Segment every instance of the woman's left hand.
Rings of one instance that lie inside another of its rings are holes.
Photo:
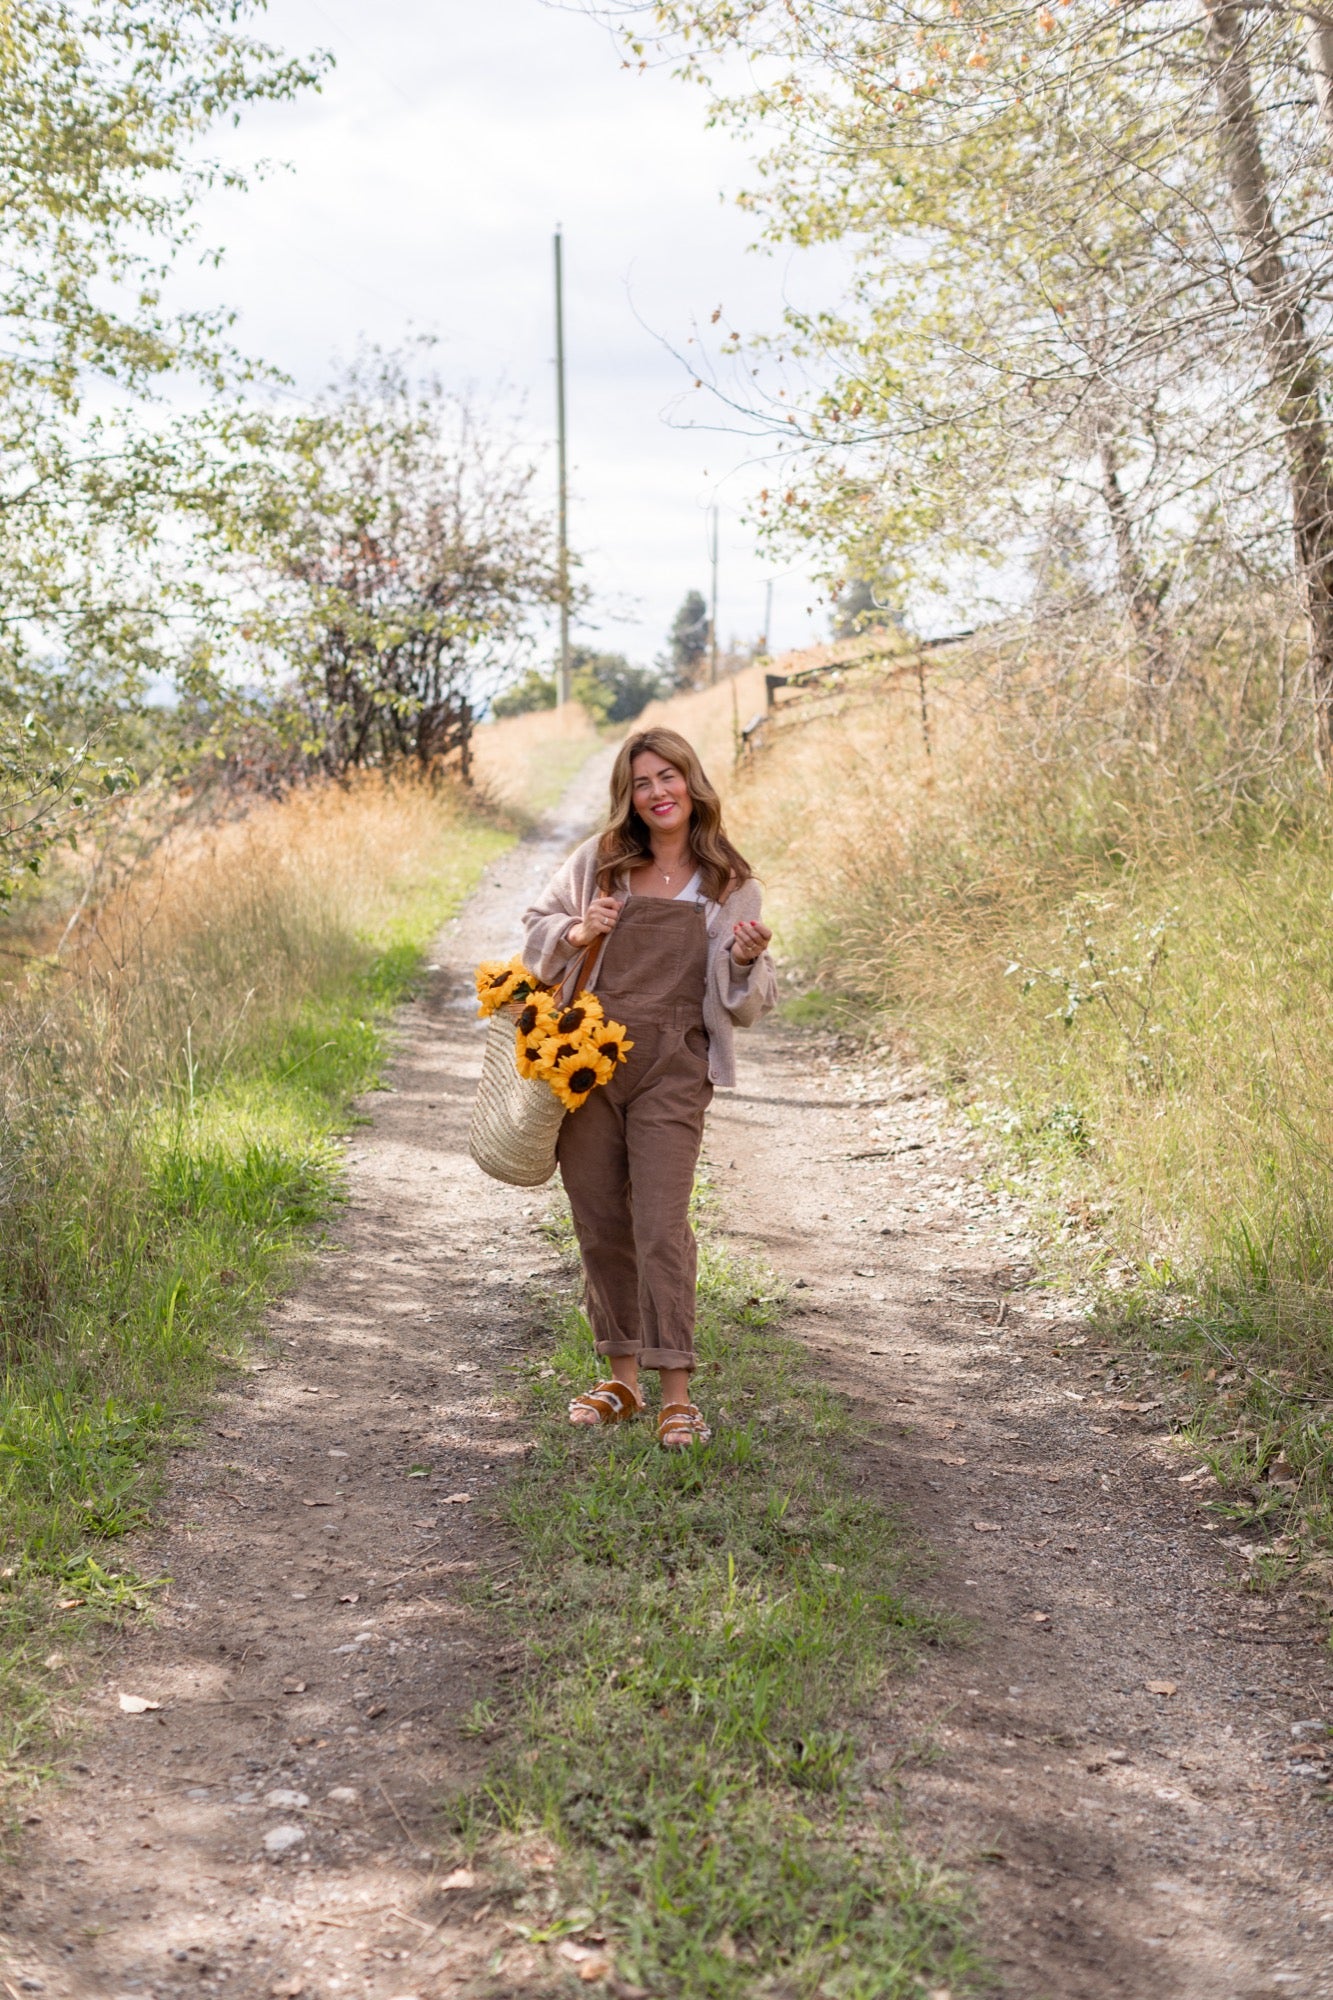
[[[748,967],[760,957],[771,941],[772,931],[759,921],[743,921],[734,926],[730,950],[733,961],[739,966]]]

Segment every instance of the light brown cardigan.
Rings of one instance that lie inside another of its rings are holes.
[[[752,879],[719,903],[703,903],[709,950],[702,1016],[709,1041],[709,1076],[714,1085],[726,1088],[735,1085],[734,1027],[750,1027],[774,1006],[777,996],[775,969],[767,951],[746,968],[734,964],[729,949],[734,924],[759,919],[761,906],[760,886]],[[569,998],[584,955],[568,941],[568,929],[581,920],[597,894],[596,875],[597,838],[589,839],[574,850],[523,918],[524,963],[541,980],[561,983],[563,997]],[[600,952],[589,982],[595,988],[601,962]]]

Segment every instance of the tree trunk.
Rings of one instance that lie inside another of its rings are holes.
[[[1214,58],[1219,110],[1218,140],[1246,275],[1261,304],[1261,334],[1286,452],[1291,491],[1297,578],[1310,636],[1311,666],[1322,758],[1326,764],[1333,749],[1333,489],[1328,460],[1328,443],[1320,396],[1320,371],[1295,286],[1286,267],[1272,207],[1242,29],[1242,13],[1230,0],[1202,0]]]
[[[1147,664],[1147,685],[1150,691],[1166,678],[1167,637],[1157,594],[1145,569],[1134,536],[1128,503],[1119,476],[1118,456],[1113,438],[1104,437],[1099,444],[1103,498],[1109,515],[1116,555],[1118,584],[1132,624],[1145,652]]]
[[[1308,9],[1304,14],[1306,50],[1321,118],[1329,137],[1333,139],[1333,16]]]

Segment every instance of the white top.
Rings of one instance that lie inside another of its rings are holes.
[[[701,870],[696,869],[688,880],[674,896],[664,900],[682,900],[691,899],[707,904],[709,899],[700,894]],[[628,893],[630,886],[630,872],[627,868],[622,874],[620,881]]]

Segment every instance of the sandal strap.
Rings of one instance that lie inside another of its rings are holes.
[[[626,1420],[642,1411],[643,1403],[627,1386],[610,1378],[573,1399],[569,1406],[571,1412],[577,1408],[585,1408],[596,1412],[600,1424],[610,1424]]]
[[[670,1432],[681,1432],[706,1442],[711,1438],[711,1432],[700,1410],[692,1402],[688,1403],[670,1403],[662,1406],[659,1413],[657,1428],[659,1440]]]

